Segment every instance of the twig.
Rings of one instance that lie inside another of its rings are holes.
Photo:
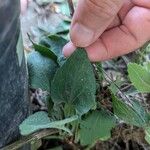
[[[26,144],[27,144],[33,141],[38,140],[45,137],[49,136],[58,132],[57,130],[47,129],[45,130],[43,130],[41,131],[28,136],[24,137],[21,139],[5,147],[0,149],[1,150],[15,150],[25,145]]]
[[[69,7],[70,11],[71,18],[73,16],[74,12],[74,6],[72,0],[67,0],[68,2]]]

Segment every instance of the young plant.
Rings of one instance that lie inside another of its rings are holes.
[[[103,74],[101,70],[100,64],[96,65],[92,65],[89,60],[85,50],[80,48],[77,49],[68,59],[64,58],[61,52],[62,48],[67,41],[60,36],[56,35],[51,35],[46,37],[38,44],[33,43],[35,51],[31,52],[28,57],[28,64],[30,87],[35,88],[41,88],[42,90],[46,90],[49,94],[47,98],[47,102],[48,112],[38,112],[28,117],[20,126],[20,130],[22,135],[27,135],[39,130],[39,129],[52,128],[58,129],[58,133],[65,138],[66,137],[70,136],[74,137],[74,142],[89,146],[94,144],[98,139],[103,141],[109,139],[111,136],[111,131],[121,120],[128,124],[144,128],[146,132],[146,139],[149,139],[149,113],[144,109],[140,103],[135,100],[130,100],[129,97],[125,97],[126,100],[117,96],[118,86],[113,81],[109,88],[111,92],[112,98],[112,111],[106,108],[104,108],[100,101],[96,99],[97,93],[96,87],[101,87],[102,78]],[[149,92],[149,84],[148,86],[150,76],[149,71],[140,66],[136,64],[129,64],[128,68],[129,76],[135,86],[141,91]],[[101,92],[100,90],[97,91]]]

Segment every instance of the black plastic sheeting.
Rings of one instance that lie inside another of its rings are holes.
[[[11,142],[16,140],[19,136],[19,131],[18,127],[19,125],[24,119],[28,114],[28,98],[27,77],[25,61],[23,52],[23,48],[21,48],[21,40],[19,40],[20,34],[20,23],[19,19],[20,13],[20,4],[19,0],[0,0],[0,147],[2,147],[7,144]]]

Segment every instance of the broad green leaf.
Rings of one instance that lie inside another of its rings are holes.
[[[33,43],[33,44],[35,51],[37,51],[44,56],[49,58],[52,59],[56,64],[57,62],[57,57],[54,52],[53,52],[49,49],[46,47],[42,45]]]
[[[56,72],[51,88],[52,88],[51,95],[52,99],[55,104],[56,105],[61,103],[70,105],[71,106],[76,110],[76,113],[81,115],[88,112],[90,109],[94,108],[96,104],[95,101],[96,86],[95,79],[92,66],[89,60],[85,50],[80,48],[74,52],[68,59],[60,69]]]
[[[150,72],[145,69],[145,68],[140,65],[134,63],[130,63],[128,66],[128,71],[129,77],[132,83],[137,89],[138,90],[141,92],[150,92]]]
[[[69,132],[71,131],[64,126],[64,125],[73,121],[77,120],[79,118],[76,116],[74,116],[63,120],[57,121],[54,120],[49,118],[47,113],[40,111],[42,112],[38,112],[30,116],[25,120],[22,123],[19,127],[20,131],[22,135],[27,135],[32,133],[38,130],[42,129],[51,128],[59,129]]]
[[[29,76],[29,83],[31,87],[36,89],[38,88],[42,88],[40,89],[45,90],[49,92],[50,92],[50,88],[51,80],[52,80],[55,73],[57,69],[57,65],[51,60],[49,58],[45,57],[38,52],[32,51],[34,52],[31,52],[28,56],[27,61]]]
[[[97,111],[94,111],[90,114],[85,117],[81,122],[79,133],[81,145],[90,145],[95,143],[96,141],[101,140],[103,141],[109,139],[111,136],[111,129],[115,126],[116,122],[116,121],[115,117],[111,115],[107,112],[103,110],[99,111],[95,110]]]
[[[71,116],[75,114],[75,110],[73,105],[65,104],[63,111],[64,109],[64,113],[65,117],[67,117]]]
[[[114,113],[117,117],[121,119],[127,123],[140,127],[144,127],[148,122],[148,116],[144,109],[141,105],[140,103],[132,101],[131,100],[130,105],[125,103],[116,97],[117,96],[112,95],[113,103],[113,107]]]

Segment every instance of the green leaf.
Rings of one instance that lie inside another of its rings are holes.
[[[145,139],[150,145],[150,127],[146,127],[148,128],[145,128]]]
[[[80,141],[82,145],[89,145],[94,144],[97,140],[101,140],[103,141],[109,139],[111,136],[111,129],[115,126],[116,122],[116,121],[115,117],[111,115],[107,112],[103,110],[99,111],[95,110],[97,111],[94,111],[90,114],[86,116],[86,118],[81,121],[80,129],[79,131]]]
[[[130,104],[127,104],[122,101],[116,97],[117,96],[112,95],[113,103],[113,107],[114,113],[117,117],[121,119],[127,123],[140,127],[144,127],[148,122],[148,116],[144,109],[141,105],[141,104],[137,102],[131,101]]]
[[[129,77],[132,83],[137,89],[138,90],[141,92],[150,92],[150,72],[145,69],[145,68],[140,65],[133,63],[131,63],[128,65],[128,69]]]
[[[74,52],[68,59],[60,69],[56,72],[51,88],[52,88],[51,95],[52,99],[55,104],[56,105],[61,103],[70,105],[74,106],[73,107],[76,111],[76,113],[81,115],[87,113],[90,109],[94,108],[96,104],[95,102],[96,84],[92,66],[89,60],[85,50],[80,48]]]
[[[35,51],[37,51],[44,56],[49,58],[52,59],[56,64],[57,62],[57,57],[54,52],[53,52],[46,47],[42,45],[33,43],[33,44]]]
[[[116,95],[117,92],[119,92],[120,87],[123,83],[121,82],[123,81],[117,80],[113,82],[112,82],[110,86],[109,87],[110,92],[115,95]]]
[[[57,121],[54,120],[49,118],[47,113],[40,111],[42,112],[38,112],[30,116],[25,120],[22,123],[19,127],[20,131],[22,135],[27,135],[32,133],[38,130],[42,129],[51,128],[60,129],[66,131],[70,133],[70,130],[65,127],[64,125],[73,121],[77,120],[79,118],[76,116],[74,116],[63,120]]]
[[[146,62],[144,65],[145,69],[149,72],[150,72],[150,62]]]
[[[46,47],[51,49],[55,54],[56,55],[59,57],[61,54],[62,56],[62,51],[63,47],[67,42],[67,40],[66,40],[60,36],[56,35],[50,35],[48,36],[43,38],[40,42],[40,44],[46,46]]]
[[[62,53],[62,50],[64,46],[67,42],[67,40],[66,40],[60,36],[56,35],[50,35],[48,36],[43,38],[40,42],[40,44],[50,49],[57,57],[57,61],[61,66],[64,62],[64,57]]]
[[[38,88],[42,88],[40,89],[45,90],[49,92],[50,92],[50,88],[51,80],[52,80],[55,73],[57,69],[57,65],[51,60],[49,58],[45,57],[38,52],[32,51],[34,52],[31,52],[28,56],[27,61],[29,76],[29,83],[31,87],[36,89]]]

